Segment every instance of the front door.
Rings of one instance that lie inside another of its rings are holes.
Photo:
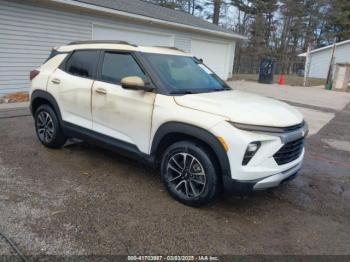
[[[122,78],[129,76],[138,76],[144,79],[145,82],[149,80],[139,65],[130,53],[104,52],[99,72],[99,76],[98,80],[94,82],[92,90],[92,106],[93,130],[100,133],[127,143],[135,145],[142,152],[147,153],[149,148],[153,107],[156,94],[151,92],[128,90],[122,88],[120,84]]]

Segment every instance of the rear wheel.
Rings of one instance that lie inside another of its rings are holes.
[[[206,204],[213,200],[218,191],[218,181],[215,167],[210,155],[206,149],[199,144],[191,141],[184,141],[182,142],[178,142],[172,145],[166,150],[162,159],[161,170],[162,180],[171,196],[177,200],[187,205],[194,206],[198,206]]]
[[[61,128],[57,117],[53,109],[48,105],[44,104],[39,107],[35,112],[35,123],[36,133],[39,140],[42,144],[50,148],[58,148],[62,147],[65,143],[67,139],[63,132]]]

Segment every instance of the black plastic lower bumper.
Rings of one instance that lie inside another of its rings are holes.
[[[264,179],[264,178],[256,180],[248,181],[243,181],[235,180],[227,176],[223,176],[223,190],[225,195],[229,195],[242,196],[250,195],[255,192],[258,191],[263,191],[254,189],[254,186],[260,181]],[[274,187],[277,187],[294,179],[298,174],[298,172],[296,172],[283,180],[276,186]]]
[[[234,180],[231,178],[227,176],[224,176],[223,179],[223,191],[225,195],[235,195],[240,196],[249,195],[253,193],[254,192],[253,188],[256,183],[257,182],[249,182]]]

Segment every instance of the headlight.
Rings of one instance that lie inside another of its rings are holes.
[[[256,153],[260,147],[261,146],[261,142],[255,141],[257,142],[251,142],[247,147],[242,163],[244,166],[248,164],[249,162],[253,157]]]

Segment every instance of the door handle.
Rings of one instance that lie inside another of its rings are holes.
[[[55,84],[60,84],[61,80],[60,82],[60,79],[55,78],[50,81]]]
[[[108,94],[107,93],[106,89],[102,88],[97,88],[95,91],[96,93],[106,95],[104,94]]]

